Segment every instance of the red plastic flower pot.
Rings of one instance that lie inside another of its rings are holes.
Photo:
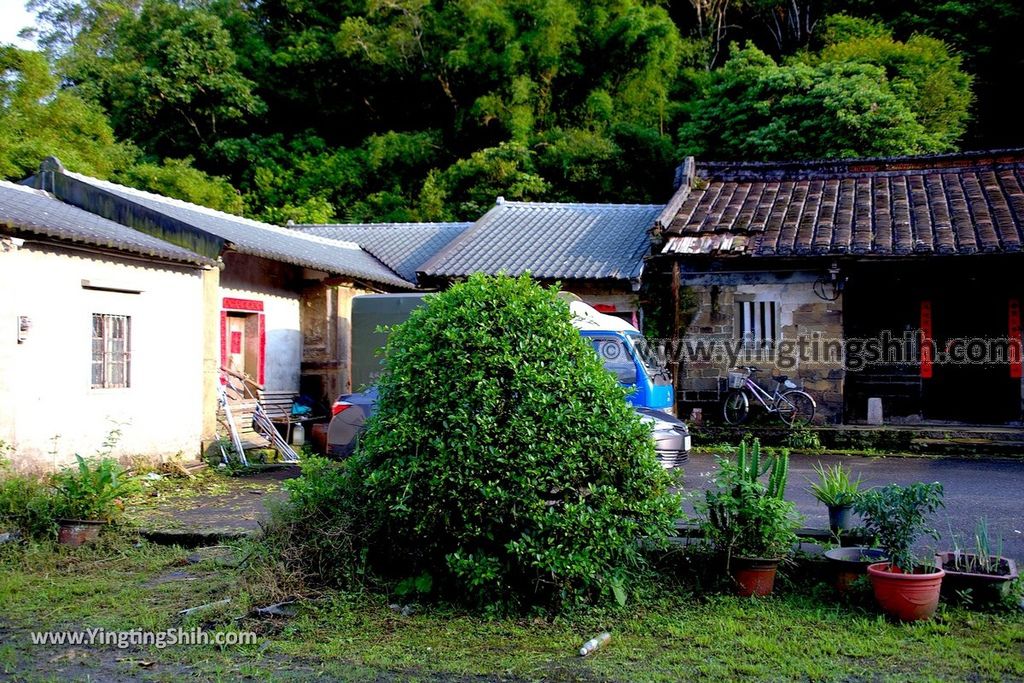
[[[753,558],[735,557],[732,561],[731,573],[737,585],[737,594],[743,597],[756,596],[766,596],[772,593],[779,560],[766,558]]]
[[[885,613],[901,621],[910,621],[925,620],[932,617],[938,605],[942,580],[945,575],[944,570],[928,567],[928,573],[906,573],[887,562],[869,565],[867,569],[876,599]]]

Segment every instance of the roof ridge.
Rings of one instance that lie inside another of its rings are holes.
[[[210,216],[238,222],[262,229],[266,229],[278,234],[295,236],[323,244],[361,251],[365,251],[357,243],[343,240],[332,240],[315,235],[312,235],[226,212],[165,195],[155,193],[70,171],[63,171],[67,175],[87,183],[124,190],[128,193],[151,199],[158,202],[191,210]]]
[[[617,208],[654,209],[661,210],[665,204],[644,204],[622,203],[578,202],[537,202],[505,200],[495,206],[510,206],[532,208],[568,208],[573,207],[592,208]]]
[[[284,227],[292,229],[317,228],[365,228],[388,227],[429,227],[452,226],[466,226],[471,225],[474,221],[439,221],[435,222],[388,222],[366,223],[329,223],[307,224],[293,224]]]
[[[705,179],[741,181],[791,179],[897,174],[906,174],[914,171],[927,172],[939,172],[952,169],[981,168],[1024,164],[1024,147],[988,150],[976,150],[936,154],[878,157],[802,160],[754,161],[706,161],[697,163],[697,175]]]
[[[0,192],[17,192],[24,196],[16,197],[7,194],[8,200],[0,204],[0,227],[34,235],[66,245],[84,245],[126,258],[140,258],[206,267],[216,267],[216,259],[204,256],[193,250],[131,227],[65,202],[49,192],[21,184],[0,179]]]

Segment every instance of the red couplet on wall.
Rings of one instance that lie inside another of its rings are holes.
[[[1008,308],[1009,371],[1012,379],[1021,379],[1024,374],[1022,366],[1022,339],[1020,299],[1010,298]]]
[[[922,300],[920,306],[921,353],[920,354],[920,378],[929,379],[933,377],[933,365],[934,359],[932,355],[933,347],[932,305],[930,300]]]

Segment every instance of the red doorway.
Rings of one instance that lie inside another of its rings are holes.
[[[224,297],[221,315],[221,366],[237,372],[243,373],[253,378],[262,386],[265,382],[265,357],[266,343],[265,318],[262,301]]]

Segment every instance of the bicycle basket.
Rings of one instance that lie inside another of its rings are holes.
[[[728,371],[728,387],[731,389],[736,389],[743,388],[749,373],[743,371]]]

